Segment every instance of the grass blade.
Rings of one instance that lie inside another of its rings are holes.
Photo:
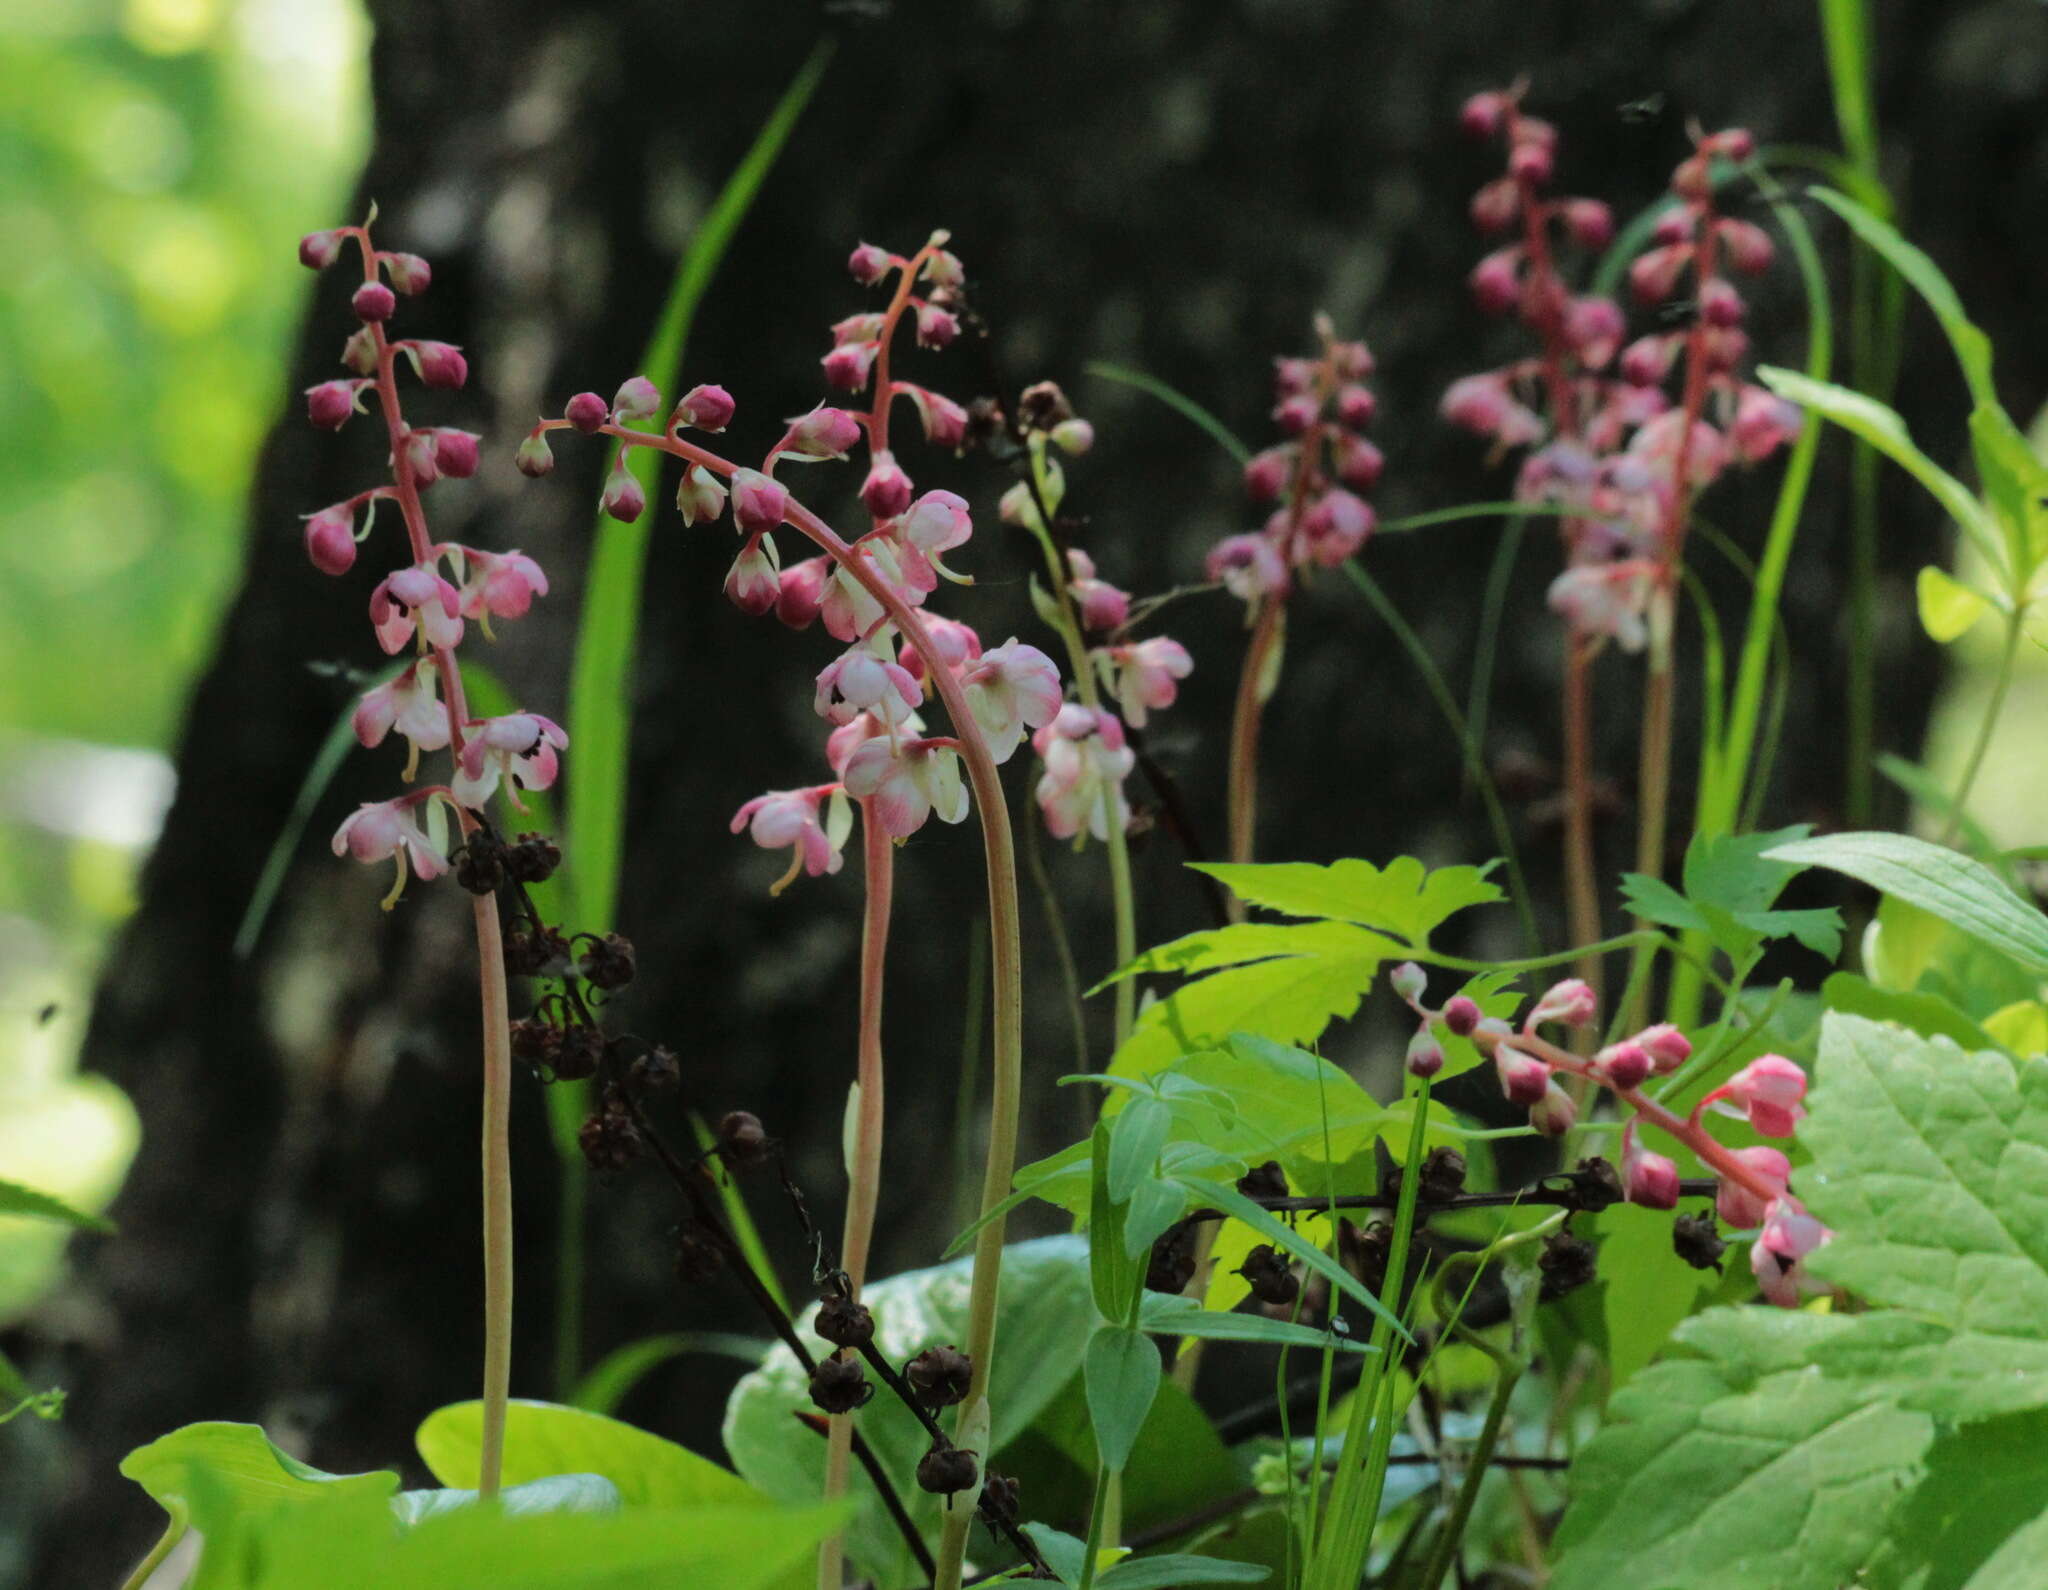
[[[1086,373],[1143,391],[1166,404],[1205,432],[1241,466],[1250,460],[1251,452],[1247,445],[1207,409],[1162,381],[1143,372],[1103,361],[1090,361],[1084,366]]]

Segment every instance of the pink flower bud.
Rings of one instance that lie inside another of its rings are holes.
[[[1443,1008],[1442,1017],[1448,1030],[1458,1037],[1469,1038],[1476,1029],[1482,1015],[1480,1006],[1468,996],[1460,994],[1450,999]]]
[[[367,282],[354,292],[351,302],[352,308],[358,319],[367,324],[381,323],[389,319],[396,309],[396,299],[391,289],[380,282]]]
[[[1805,1291],[1821,1289],[1808,1280],[1803,1260],[1829,1240],[1833,1233],[1818,1220],[1799,1209],[1795,1201],[1780,1199],[1768,1208],[1762,1229],[1751,1251],[1751,1267],[1765,1298],[1777,1306],[1794,1309]]]
[[[522,440],[515,454],[515,467],[523,474],[533,478],[539,478],[550,473],[554,467],[554,456],[544,433],[535,430]]]
[[[1502,177],[1486,184],[1475,193],[1470,203],[1469,213],[1475,229],[1485,235],[1498,234],[1514,224],[1520,210],[1520,187],[1511,177]]]
[[[1698,298],[1700,316],[1711,326],[1726,328],[1739,325],[1745,315],[1745,306],[1739,292],[1724,278],[1715,277],[1704,283]]]
[[[481,438],[475,433],[453,428],[441,427],[434,430],[434,456],[436,467],[440,474],[452,478],[469,478],[475,474],[479,465],[479,446]]]
[[[1703,150],[1681,163],[1674,170],[1670,184],[1671,191],[1683,199],[1695,204],[1703,204],[1712,196],[1711,163]]]
[[[1766,1137],[1790,1137],[1805,1111],[1802,1101],[1807,1085],[1806,1073],[1796,1063],[1781,1055],[1767,1053],[1750,1062],[1726,1084],[1708,1094],[1702,1102],[1727,1115],[1746,1116],[1753,1128]]]
[[[788,496],[784,487],[767,475],[748,469],[739,469],[731,477],[732,504],[737,525],[741,531],[757,533],[775,528],[787,516]]]
[[[1702,145],[1703,150],[1720,155],[1731,162],[1740,163],[1751,158],[1756,147],[1751,132],[1741,128],[1730,128],[1709,136]]]
[[[1052,442],[1070,456],[1080,456],[1091,450],[1095,440],[1095,431],[1091,423],[1083,418],[1075,417],[1057,423],[1049,434]]]
[[[686,468],[678,484],[676,503],[686,526],[717,520],[724,513],[727,500],[727,489],[715,476],[701,466],[693,464]]]
[[[368,326],[358,328],[345,342],[340,362],[357,376],[368,377],[375,375],[378,367],[378,353],[375,337]]]
[[[1676,1164],[1666,1156],[1637,1148],[1633,1144],[1624,1156],[1623,1175],[1625,1193],[1629,1201],[1643,1207],[1668,1210],[1676,1207],[1680,1194],[1680,1180]]]
[[[434,437],[431,429],[422,429],[409,432],[404,443],[404,461],[416,487],[424,489],[434,484],[441,475],[436,459]]]
[[[773,544],[764,533],[757,533],[748,540],[729,572],[724,585],[725,594],[734,605],[750,616],[762,616],[777,607],[781,593],[779,577],[773,555]]]
[[[1682,206],[1671,206],[1662,211],[1653,225],[1650,240],[1654,246],[1661,247],[1690,243],[1693,239],[1697,224],[1696,218],[1690,210]]]
[[[306,389],[308,419],[317,427],[338,431],[357,410],[357,388],[355,382],[343,379],[326,382]]]
[[[1342,424],[1352,430],[1363,430],[1370,425],[1376,412],[1377,400],[1370,390],[1359,384],[1348,384],[1339,390],[1336,400],[1337,417]]]
[[[1404,1065],[1409,1074],[1426,1080],[1435,1076],[1442,1068],[1444,1061],[1442,1050],[1433,1035],[1430,1025],[1425,1021],[1412,1037],[1405,1052]]]
[[[1090,576],[1069,579],[1068,590],[1078,607],[1083,628],[1092,632],[1107,632],[1119,629],[1129,620],[1130,600],[1128,594],[1105,581]]]
[[[942,350],[950,346],[957,337],[959,329],[957,318],[947,310],[926,303],[916,310],[916,340],[919,347]]]
[[[872,467],[860,490],[861,501],[875,520],[892,519],[903,513],[910,503],[914,484],[888,451],[875,455]]]
[[[432,276],[430,265],[425,259],[415,254],[393,252],[380,254],[379,259],[392,288],[398,293],[413,297],[428,290]]]
[[[1619,1092],[1639,1087],[1653,1072],[1654,1066],[1650,1056],[1638,1042],[1626,1041],[1601,1050],[1594,1058],[1593,1070],[1596,1077]]]
[[[861,391],[867,386],[873,364],[879,351],[877,343],[847,343],[833,348],[821,360],[826,382],[836,390],[851,392]]]
[[[1427,988],[1427,975],[1419,964],[1411,961],[1399,964],[1389,972],[1389,986],[1398,997],[1411,1006],[1423,996]]]
[[[1611,299],[1589,296],[1572,300],[1565,316],[1564,336],[1578,354],[1582,364],[1592,369],[1603,368],[1613,357],[1626,327],[1620,308]]]
[[[300,262],[309,269],[319,270],[333,264],[342,251],[344,240],[343,234],[338,228],[308,233],[301,238],[298,249]]]
[[[1570,1131],[1576,1120],[1577,1107],[1569,1094],[1554,1080],[1548,1080],[1545,1085],[1542,1095],[1531,1108],[1529,1116],[1530,1124],[1542,1135],[1554,1138],[1562,1137]]]
[[[1668,1075],[1684,1063],[1692,1054],[1692,1044],[1677,1027],[1667,1022],[1648,1028],[1636,1035],[1633,1041],[1640,1046],[1651,1059],[1654,1071],[1659,1075]]]
[[[689,390],[679,402],[670,420],[670,430],[686,427],[714,434],[724,432],[736,410],[735,401],[724,387],[713,384],[700,384]]]
[[[818,618],[822,605],[826,583],[831,574],[830,559],[821,554],[788,567],[780,571],[775,614],[779,621],[793,630],[805,629]]]
[[[405,345],[423,385],[438,389],[459,389],[465,384],[468,373],[467,361],[456,347],[442,342],[430,341],[414,341]]]
[[[1220,583],[1234,595],[1247,602],[1286,590],[1291,582],[1287,566],[1274,544],[1261,534],[1242,534],[1226,538],[1211,549],[1205,561],[1205,572],[1211,581]]]
[[[859,442],[863,432],[860,420],[848,410],[820,407],[790,422],[791,429],[783,445],[788,450],[803,457],[815,459],[843,459]]]
[[[928,255],[920,273],[922,279],[937,287],[958,288],[965,282],[964,266],[957,256],[944,249],[938,249]]]
[[[1272,419],[1284,435],[1299,436],[1315,424],[1320,416],[1321,405],[1311,394],[1302,393],[1283,399],[1272,412]]]
[[[899,390],[906,390],[917,405],[927,441],[934,445],[959,450],[965,439],[968,417],[965,407],[942,395],[919,388],[900,386]]]
[[[1520,248],[1508,248],[1488,255],[1478,263],[1468,277],[1468,285],[1479,308],[1488,314],[1502,314],[1514,306],[1520,297],[1519,264]]]
[[[863,241],[852,251],[847,263],[849,273],[860,285],[873,285],[883,278],[896,261],[888,252]]]
[[[1658,385],[1666,378],[1679,345],[1679,339],[1669,334],[1644,336],[1630,343],[1621,355],[1620,369],[1623,379],[1632,385],[1646,387]]]
[[[1367,344],[1361,340],[1337,341],[1330,345],[1328,358],[1339,380],[1350,381],[1362,380],[1372,374],[1376,362]]]
[[[320,572],[334,577],[346,573],[355,561],[357,549],[353,531],[354,523],[352,510],[338,504],[312,516],[305,522],[304,539],[308,558]]]
[[[1306,393],[1313,388],[1316,377],[1316,361],[1297,357],[1275,357],[1274,385],[1276,400]]]
[[[645,492],[639,481],[626,466],[623,452],[608,477],[601,498],[602,510],[617,521],[628,523],[636,521],[646,509]]]
[[[1383,454],[1377,446],[1368,440],[1345,433],[1338,433],[1334,442],[1335,465],[1338,478],[1347,486],[1357,490],[1369,490],[1378,483],[1383,470]]]
[[[1347,490],[1334,488],[1322,496],[1302,518],[1302,527],[1306,540],[1305,550],[1308,557],[1323,567],[1336,567],[1358,552],[1376,526],[1378,516],[1371,506]]]
[[[1745,274],[1758,274],[1768,269],[1774,259],[1775,247],[1767,233],[1753,223],[1733,218],[1724,218],[1717,223],[1716,231],[1732,268]]]
[[[1632,294],[1640,305],[1654,304],[1670,296],[1681,274],[1691,261],[1692,251],[1688,245],[1674,244],[1644,253],[1629,266],[1629,277]]]
[[[602,398],[594,392],[583,392],[571,398],[565,408],[564,416],[575,429],[586,435],[596,434],[609,419],[610,411]]]
[[[835,347],[858,343],[873,343],[878,340],[886,322],[886,316],[879,312],[862,312],[842,319],[831,326]]]
[[[1285,445],[1266,449],[1256,454],[1245,465],[1243,475],[1245,490],[1252,501],[1261,503],[1276,500],[1285,488],[1291,467],[1294,449]]]
[[[1730,1178],[1722,1177],[1717,1188],[1716,1209],[1722,1220],[1731,1226],[1740,1229],[1755,1227],[1763,1221],[1770,1203],[1785,1192],[1792,1171],[1788,1157],[1776,1148],[1761,1145],[1732,1151],[1754,1176],[1766,1184],[1772,1195],[1767,1199]]]
[[[1508,167],[1511,174],[1520,180],[1534,185],[1549,182],[1554,166],[1554,154],[1551,145],[1539,139],[1529,138],[1518,141],[1510,152]]]
[[[1481,139],[1493,137],[1503,129],[1514,102],[1509,95],[1495,90],[1473,94],[1462,105],[1459,115],[1460,126],[1467,135]]]
[[[652,418],[661,410],[662,395],[654,383],[643,375],[628,378],[616,392],[612,407],[617,420],[621,423]]]
[[[1586,198],[1568,200],[1563,207],[1563,220],[1567,233],[1578,246],[1591,250],[1603,249],[1611,242],[1615,230],[1612,212],[1608,205],[1598,200]]]
[[[1737,456],[1747,462],[1759,461],[1798,435],[1803,423],[1803,417],[1798,407],[1760,387],[1744,386],[1741,391],[1729,433],[1730,442]]]
[[[1494,1054],[1497,1075],[1505,1097],[1512,1103],[1532,1107],[1542,1102],[1550,1086],[1551,1068],[1540,1060],[1503,1042],[1495,1045]]]
[[[1529,1014],[1525,1026],[1531,1029],[1549,1022],[1575,1027],[1589,1025],[1597,1013],[1597,998],[1589,984],[1578,978],[1569,978],[1556,983],[1544,993]]]

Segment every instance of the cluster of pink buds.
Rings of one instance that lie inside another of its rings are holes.
[[[332,849],[367,862],[396,860],[397,880],[383,904],[395,905],[410,872],[429,880],[449,870],[446,827],[450,812],[466,833],[501,784],[517,808],[517,788],[544,789],[553,783],[567,735],[547,718],[523,711],[489,719],[469,718],[455,652],[472,620],[490,636],[490,620],[522,617],[549,585],[540,565],[520,551],[494,552],[430,539],[421,494],[442,478],[468,478],[479,466],[479,437],[447,426],[412,426],[403,416],[396,373],[401,360],[427,388],[456,389],[466,384],[469,366],[460,350],[446,343],[388,336],[400,295],[418,296],[431,282],[430,265],[418,256],[375,249],[366,224],[311,233],[300,242],[300,260],[316,270],[335,263],[351,243],[360,251],[365,279],[350,301],[358,326],[345,344],[341,361],[352,375],[307,389],[308,418],[319,428],[337,430],[374,400],[388,435],[390,480],[323,509],[306,519],[305,546],[315,568],[334,577],[349,571],[382,503],[394,504],[403,522],[408,560],[375,585],[368,613],[379,647],[390,656],[414,650],[414,661],[363,695],[352,722],[360,743],[374,749],[395,731],[408,744],[404,781],[417,777],[421,753],[450,749],[454,764],[448,781],[360,807],[334,834]]]
[[[1667,306],[1661,329],[1628,341],[1625,314],[1614,300],[1571,292],[1556,261],[1563,246],[1598,252],[1614,237],[1611,212],[1598,200],[1550,195],[1558,135],[1550,124],[1522,112],[1519,88],[1472,96],[1460,116],[1468,133],[1506,145],[1506,171],[1477,191],[1470,212],[1481,235],[1506,238],[1471,273],[1473,296],[1488,314],[1514,313],[1540,346],[1537,354],[1453,382],[1439,405],[1446,421],[1491,440],[1497,453],[1527,448],[1514,491],[1518,500],[1560,507],[1567,567],[1550,588],[1549,603],[1576,633],[1639,651],[1649,638],[1645,617],[1654,587],[1672,577],[1692,496],[1734,462],[1759,462],[1797,433],[1798,410],[1735,374],[1747,351],[1743,300],[1722,267],[1753,275],[1769,267],[1774,248],[1760,227],[1716,211],[1713,162],[1748,160],[1754,141],[1742,130],[1700,135],[1671,181],[1674,200],[1629,273],[1631,295],[1641,309]],[[1691,324],[1671,327],[1671,317],[1683,307]],[[1690,295],[1683,306],[1668,303],[1684,286]]]
[[[1436,1009],[1425,1004],[1426,973],[1412,961],[1392,970],[1390,985],[1421,1023],[1407,1050],[1407,1069],[1417,1077],[1433,1077],[1444,1063],[1436,1026],[1474,1043],[1492,1059],[1504,1098],[1528,1110],[1531,1125],[1547,1136],[1561,1137],[1576,1121],[1577,1105],[1558,1080],[1560,1073],[1609,1090],[1631,1114],[1622,1131],[1621,1182],[1627,1200],[1652,1209],[1675,1209],[1682,1189],[1675,1161],[1642,1146],[1638,1128],[1648,1122],[1679,1141],[1716,1175],[1716,1211],[1732,1227],[1759,1231],[1751,1250],[1751,1265],[1764,1295],[1779,1306],[1795,1306],[1808,1283],[1801,1261],[1831,1235],[1789,1191],[1791,1166],[1785,1154],[1767,1145],[1727,1149],[1706,1131],[1701,1116],[1708,1110],[1745,1120],[1762,1137],[1789,1138],[1804,1115],[1805,1073],[1795,1062],[1774,1053],[1759,1056],[1706,1096],[1688,1118],[1679,1117],[1640,1091],[1649,1080],[1679,1071],[1693,1053],[1689,1040],[1673,1024],[1656,1024],[1584,1058],[1543,1037],[1540,1028],[1581,1028],[1595,1021],[1598,1001],[1590,986],[1576,977],[1554,984],[1526,1011],[1519,1027],[1502,1018],[1485,1016],[1474,1000],[1458,994]]]
[[[1337,567],[1361,549],[1378,523],[1374,508],[1363,497],[1380,479],[1384,456],[1366,436],[1378,404],[1365,382],[1375,363],[1364,342],[1339,340],[1327,316],[1318,316],[1314,327],[1322,349],[1315,357],[1282,357],[1275,360],[1276,405],[1271,418],[1286,439],[1254,456],[1244,468],[1245,489],[1253,503],[1273,506],[1261,530],[1227,537],[1210,550],[1206,564],[1208,577],[1248,603],[1287,595],[1297,569]]]

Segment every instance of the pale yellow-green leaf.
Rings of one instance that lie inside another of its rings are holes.
[[[1926,633],[1939,644],[1949,644],[1968,632],[1994,605],[1985,595],[1930,564],[1919,571],[1916,587],[1919,618]]]

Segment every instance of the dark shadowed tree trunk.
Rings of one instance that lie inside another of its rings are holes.
[[[532,709],[559,715],[597,486],[597,452],[565,445],[547,482],[516,476],[510,448],[535,415],[632,374],[680,245],[821,29],[844,32],[823,87],[704,304],[687,367],[739,397],[736,450],[766,447],[777,419],[815,403],[827,324],[862,304],[840,263],[859,236],[902,249],[950,226],[1009,380],[1061,379],[1102,439],[1068,474],[1104,572],[1139,591],[1197,580],[1206,544],[1245,525],[1231,465],[1206,439],[1148,400],[1082,374],[1091,357],[1148,368],[1263,440],[1270,357],[1304,347],[1317,308],[1377,350],[1389,514],[1502,495],[1507,481],[1433,417],[1444,384],[1507,353],[1459,286],[1477,250],[1463,208],[1492,160],[1454,136],[1460,97],[1529,72],[1534,106],[1562,125],[1564,182],[1630,211],[1654,198],[1692,119],[1751,126],[1766,144],[1834,140],[1811,9],[1728,4],[1100,3],[994,0],[926,7],[374,0],[376,142],[355,205],[379,202],[381,241],[429,256],[436,280],[404,328],[464,345],[474,379],[433,413],[487,432],[485,470],[429,499],[437,536],[533,553],[555,581],[528,621],[504,627],[489,662]],[[254,491],[245,573],[179,748],[179,795],[99,997],[87,1057],[135,1097],[146,1134],[118,1219],[82,1279],[104,1306],[104,1348],[76,1365],[63,1508],[46,1539],[39,1587],[108,1585],[157,1524],[113,1466],[128,1448],[193,1418],[254,1419],[330,1470],[406,1463],[419,1417],[474,1390],[479,1360],[474,979],[465,900],[444,884],[378,913],[382,878],[331,858],[323,841],[349,807],[392,790],[390,756],[355,755],[322,805],[253,958],[230,952],[256,874],[319,744],[375,656],[362,605],[388,561],[377,543],[341,582],[306,567],[296,517],[360,488],[381,466],[368,426],[311,433],[288,394],[330,374],[347,324],[343,272],[319,281]],[[839,1120],[852,1059],[859,897],[853,871],[768,899],[774,865],[725,829],[745,797],[820,776],[809,688],[830,644],[742,619],[718,597],[731,532],[683,528],[660,506],[646,595],[623,922],[643,965],[620,1020],[682,1052],[691,1104],[756,1109],[787,1142],[815,1206],[836,1225]],[[2039,7],[2012,2],[1886,7],[1881,102],[1916,228],[1994,335],[2032,324],[2048,43]],[[1455,746],[1395,645],[1338,580],[1298,613],[1271,729],[1261,843],[1273,858],[1490,855],[1479,811],[1459,798]],[[891,995],[892,1137],[921,1171],[885,1193],[880,1268],[927,1262],[943,1240],[978,851],[972,826],[922,833],[902,852]],[[1827,821],[1840,797],[1841,448],[1830,440],[1788,601],[1799,670],[1769,815]],[[685,1296],[668,1276],[666,1188],[635,1173],[593,1189],[590,1353],[690,1321],[754,1329],[720,1291]],[[1242,637],[1232,603],[1203,598],[1173,624],[1198,669],[1152,742],[1208,835],[1221,835],[1222,740]],[[1367,555],[1462,690],[1494,526],[1387,539]],[[1533,531],[1504,636],[1488,753],[1555,759],[1556,638],[1540,602],[1555,556]],[[521,1308],[514,1391],[549,1395],[553,1171],[539,1086],[522,1077],[516,1108]],[[1933,674],[1908,641],[1909,578],[1943,534],[1919,496],[1886,482],[1883,745],[1915,749]],[[1000,478],[981,460],[915,458],[913,474],[966,492],[983,524],[969,560],[982,582],[950,609],[992,640],[1030,632],[1026,551],[995,523]],[[1037,901],[1026,898],[1034,1148],[1072,1135],[1049,1079],[1074,1067]],[[728,1372],[692,1359],[652,1380],[632,1412],[694,1445],[712,1444]],[[1937,457],[1959,446],[1962,395],[1916,319],[1902,407]],[[1145,940],[1199,926],[1205,903],[1159,832],[1138,854]],[[1048,853],[1086,978],[1108,967],[1098,856]],[[1625,795],[1633,774],[1635,665],[1602,665],[1601,764]],[[1754,311],[1764,355],[1797,363],[1804,323],[1788,270]],[[1714,519],[1754,548],[1776,478],[1715,494]],[[2016,401],[2041,391],[2041,349],[2014,341],[2000,367]],[[1554,833],[1529,816],[1522,835],[1538,890],[1555,899]],[[806,1261],[783,1209],[764,1197],[759,1214],[790,1275]],[[929,366],[934,385],[973,397],[980,366],[965,354]],[[798,484],[821,510],[843,510],[854,482],[824,470]],[[1609,873],[1623,865],[1627,821],[1602,839]]]

